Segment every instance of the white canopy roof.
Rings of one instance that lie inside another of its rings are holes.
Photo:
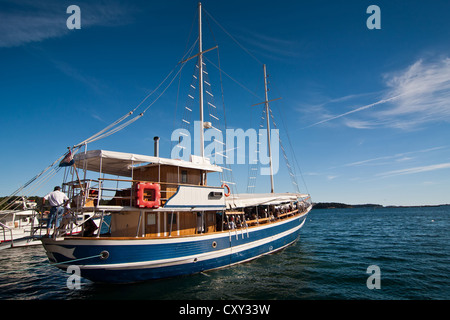
[[[210,164],[209,159],[196,157],[191,161],[187,161],[175,159],[169,159],[151,156],[135,154],[101,150],[92,150],[85,153],[79,153],[74,156],[75,163],[78,168],[83,168],[85,164],[88,171],[100,172],[100,167],[102,173],[130,177],[132,176],[132,166],[141,165],[156,165],[154,164],[168,165],[203,170],[211,172],[222,172],[222,168],[218,166]]]
[[[306,198],[310,196],[306,194],[292,193],[268,193],[266,194],[241,194],[233,195],[227,198],[226,199],[226,205],[228,209],[235,208],[242,208],[250,206],[265,205],[275,205],[283,203],[291,202],[295,202],[300,198]]]

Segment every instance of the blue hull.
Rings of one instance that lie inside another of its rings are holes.
[[[299,235],[299,231],[306,219],[306,214],[299,217],[290,218],[280,222],[247,229],[242,229],[219,233],[200,235],[193,237],[179,237],[159,239],[145,239],[139,238],[127,240],[117,240],[105,238],[91,239],[43,239],[43,244],[51,262],[58,263],[57,267],[64,269],[71,265],[78,265],[81,271],[81,276],[96,282],[119,283],[126,283],[165,278],[197,273],[208,270],[220,268],[250,260],[281,249],[295,242]],[[102,252],[104,257],[98,257]]]

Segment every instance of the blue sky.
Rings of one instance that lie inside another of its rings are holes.
[[[270,104],[280,127],[286,126],[303,178],[298,177],[302,191],[309,191],[314,202],[378,203],[386,205],[410,205],[450,203],[450,25],[448,18],[449,1],[320,1],[206,0],[202,5],[220,26],[206,14],[204,18],[205,49],[219,44],[221,69],[235,81],[222,73],[227,125],[232,128],[258,128],[261,107],[251,107],[264,97],[261,62],[266,64],[270,75],[270,98],[283,98]],[[165,77],[198,37],[196,24],[190,33],[196,14],[197,1],[18,1],[0,0],[0,133],[2,149],[0,160],[0,195],[8,195],[64,153],[67,147],[84,140],[138,105]],[[141,119],[115,135],[90,144],[88,148],[148,154],[153,154],[153,135],[161,136],[161,156],[170,157],[170,134],[180,120],[179,112],[186,100],[194,64],[187,64],[181,75]],[[214,64],[218,64],[217,51],[206,55],[216,100],[222,106],[220,78]],[[68,30],[66,8],[73,3],[81,8],[81,30]],[[381,30],[369,30],[366,25],[368,5],[377,4],[381,10]],[[276,192],[292,191],[286,170],[280,170],[275,180]],[[236,166],[234,176],[241,192],[247,190],[247,167]],[[268,177],[259,178],[257,192],[269,192]],[[42,195],[53,187],[53,182],[37,194]],[[287,136],[281,135],[284,146],[289,146]],[[234,36],[234,42],[223,30]]]

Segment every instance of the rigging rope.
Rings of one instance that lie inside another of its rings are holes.
[[[223,27],[206,9],[202,8],[202,9],[226,34],[243,50],[256,61],[260,64],[263,65],[263,63],[247,49],[240,43]]]
[[[298,175],[295,171],[297,166],[298,170],[307,194],[310,194],[308,187],[305,180],[298,160],[297,159],[296,154],[293,147],[288,128],[288,126],[286,125],[284,113],[282,112],[283,108],[277,108],[278,110],[279,118],[280,118],[285,132],[287,137],[290,150],[290,153],[292,154],[293,162],[294,160],[295,164],[293,167],[295,175]],[[273,86],[275,91],[280,91],[278,87],[276,85],[274,81],[271,85]]]
[[[123,129],[136,121],[143,116],[146,111],[155,103],[156,103],[171,85],[178,76],[185,65],[185,62],[179,62],[168,74],[160,84],[138,104],[135,108],[95,134],[72,147],[72,154],[75,155],[83,145],[105,138]],[[9,196],[4,199],[0,202],[0,208],[2,206],[16,196],[30,185],[36,181],[38,181],[38,185],[42,184],[44,181],[48,180],[56,174],[60,169],[59,165],[55,170],[54,166],[68,154],[65,153],[46,168],[23,185],[16,190]],[[137,116],[124,123],[121,123],[135,112],[140,106],[160,88],[175,71],[178,67],[179,69],[176,74],[158,97],[151,103]],[[194,44],[184,55],[180,61],[183,61],[185,57],[191,54],[198,39]],[[52,168],[56,172],[50,172],[40,180],[38,179]],[[7,206],[10,207],[11,203]]]
[[[227,35],[243,50],[252,58],[257,62],[262,65],[263,63],[253,54],[232,36],[230,32],[229,32],[209,13],[206,9],[202,8],[203,11],[210,17],[212,21],[216,23],[219,28]],[[291,140],[285,124],[282,117],[282,122],[286,132],[288,138],[288,142],[292,152],[295,163],[296,163],[307,192],[309,193],[303,176],[292,146]],[[262,100],[263,99],[240,83],[234,79],[220,68],[220,63],[219,67],[210,61],[205,57],[211,64],[222,72],[233,81],[253,95],[257,97]],[[281,144],[281,138],[280,141]],[[273,121],[273,116],[272,119]],[[295,166],[294,169],[295,171]],[[298,184],[297,187],[298,189]]]
[[[178,65],[173,68],[160,84],[149,94],[132,110],[118,119],[114,122],[103,129],[97,133],[81,142],[75,145],[74,148],[80,147],[83,145],[99,140],[117,132],[121,130],[127,126],[131,124],[141,117],[143,114],[149,107],[147,107],[143,113],[119,126],[117,126],[135,112],[148,98],[154,94],[169,77],[176,69]],[[151,105],[159,99],[160,95]]]
[[[278,136],[280,146],[285,160],[289,175],[290,175],[292,183],[298,193],[300,193],[299,187],[298,184],[295,173],[293,172],[293,168],[295,172],[295,170],[290,164],[284,147],[281,140],[281,137],[278,130],[276,132]],[[278,129],[273,116],[272,112],[273,111],[269,109],[270,117],[271,115],[273,126],[274,124],[275,129]]]
[[[121,117],[92,136],[73,146],[74,155],[78,152],[81,147],[89,143],[94,142],[107,137],[122,130],[142,117],[149,108],[158,101],[160,97],[164,94],[181,72],[187,61],[184,60],[186,56],[190,56],[199,39],[197,38],[193,45],[186,52],[180,61],[167,75],[161,83],[151,92],[133,109]],[[64,154],[52,164],[30,180],[24,185],[15,191],[12,195],[0,202],[0,207],[27,187],[38,179],[39,182],[38,186],[55,175],[60,169],[60,167],[54,168],[44,176],[39,180],[40,177],[62,159],[67,154]],[[227,73],[222,70],[220,62],[219,50],[218,55],[219,67],[205,57],[203,58],[220,71],[220,76],[225,125],[226,128],[225,108],[222,79],[222,73],[254,96],[261,100],[261,97],[236,80]],[[124,122],[154,94],[158,91],[169,78],[178,68],[179,69],[167,85],[154,101],[149,104],[140,114]],[[204,9],[203,10],[212,21],[213,21],[243,50],[256,61],[262,65],[263,63],[257,58],[228,32],[209,12]],[[292,147],[289,135],[288,137],[290,146]],[[193,26],[192,24],[189,38],[190,38]],[[295,160],[298,166],[297,160],[295,157],[295,153],[293,153]],[[207,19],[208,27],[210,22]],[[235,181],[232,176],[231,181]],[[229,173],[232,175],[231,168]],[[215,39],[213,34],[214,42]]]
[[[51,262],[48,264],[44,264],[37,266],[34,265],[44,263],[48,260],[44,260],[33,263],[29,263],[33,265],[32,266],[27,268],[17,270],[13,270],[2,272],[0,272],[1,275],[3,275],[18,272],[22,272],[31,269],[35,268],[51,266],[55,266],[63,264],[66,264],[74,262],[86,260],[96,258],[100,258],[104,255],[102,254],[97,254],[99,255],[95,255],[83,258],[75,259],[57,263],[53,263]]]
[[[160,84],[139,103],[135,108],[92,136],[79,143],[74,146],[74,148],[78,148],[86,144],[102,139],[111,135],[123,129],[137,120],[144,115],[144,114],[165,92],[167,90],[184,67],[185,63],[177,63],[174,68],[170,71]],[[135,112],[138,108],[160,88],[175,71],[181,65],[180,69],[165,88],[161,94],[151,103],[137,116],[130,120],[118,126],[122,122]],[[185,53],[180,61],[183,61],[185,57],[191,54],[195,46],[196,41],[189,50]]]
[[[224,94],[222,73],[224,73],[221,68],[220,50],[214,34],[209,22],[208,16],[206,16],[206,23],[209,31],[216,46],[217,53],[218,67],[203,55],[204,60],[210,63],[219,70],[220,83],[223,117],[225,130],[223,130],[217,114],[218,110],[213,96],[209,91],[205,91],[210,94],[205,96],[212,101],[207,103],[211,123],[216,123],[211,128],[220,132],[226,132],[227,129],[226,112]],[[222,171],[220,180],[222,184],[231,184],[231,192],[234,194],[238,194],[238,192],[231,167],[227,160],[228,156],[226,154],[230,150],[223,150],[223,146],[226,146],[225,142],[214,139],[214,163],[218,165],[217,156],[222,157],[223,161],[219,162],[224,170]],[[205,72],[205,77],[204,82],[210,89],[212,92],[211,80],[210,82],[208,72]],[[220,148],[221,152],[218,151]],[[206,70],[206,62],[205,65]]]
[[[20,187],[15,191],[8,197],[4,199],[0,202],[0,207],[14,197],[20,192],[25,189],[31,184],[35,181],[45,173],[63,158],[66,155],[64,155],[62,156],[56,160],[50,165],[35,176],[22,186]]]
[[[300,176],[305,187],[305,190],[307,194],[310,194],[306,183],[300,166],[297,159],[296,155],[294,151],[290,137],[289,132],[284,120],[283,115],[280,111],[280,117],[285,131],[288,139],[288,143],[290,147],[292,155],[293,158],[300,173]],[[295,165],[294,167],[294,173],[295,171]]]
[[[245,86],[232,77],[222,69],[207,58],[205,57],[203,58],[206,60],[212,65],[216,68],[222,73],[224,74],[233,81],[251,94],[261,100],[265,100],[263,98]]]

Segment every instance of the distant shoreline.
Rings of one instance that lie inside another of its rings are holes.
[[[450,204],[428,205],[421,205],[401,206],[391,205],[385,206],[377,204],[358,204],[354,205],[341,203],[329,202],[320,202],[318,203],[314,203],[313,205],[313,209],[338,209],[361,208],[414,208],[431,207],[435,207],[450,206]]]
[[[433,207],[437,207],[450,206],[450,204],[426,205],[419,205],[401,206],[391,205],[385,206],[377,204],[349,204],[333,202],[320,202],[316,203],[313,203],[313,209],[340,209],[363,208],[412,208]],[[37,202],[38,209],[42,204],[42,197],[36,196],[32,196],[27,199]],[[4,199],[8,197],[0,197],[0,201],[4,200]],[[0,207],[0,211],[4,208]],[[17,197],[13,197],[14,200]]]

